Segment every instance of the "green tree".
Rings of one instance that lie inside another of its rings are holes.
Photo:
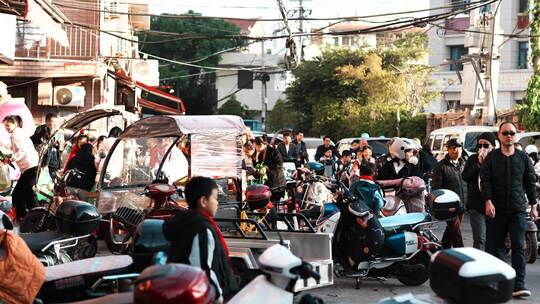
[[[297,127],[296,123],[298,114],[296,110],[288,103],[282,99],[278,99],[271,112],[268,117],[267,121],[268,129],[272,131],[276,131],[282,128],[295,128]]]
[[[531,55],[534,73],[529,81],[527,90],[526,91],[523,105],[518,108],[520,116],[520,123],[526,128],[530,130],[535,130],[540,129],[540,45],[539,41],[540,29],[540,0],[534,0],[532,9],[533,17],[530,27],[530,35]]]
[[[418,62],[427,55],[426,46],[427,36],[418,34],[407,34],[391,46],[374,48],[364,48],[356,50],[341,48],[333,48],[325,50],[320,57],[302,63],[294,72],[295,80],[287,90],[288,98],[291,104],[300,114],[298,118],[300,128],[313,135],[326,134],[339,138],[350,136],[357,136],[363,132],[367,132],[373,135],[381,135],[390,136],[395,135],[395,119],[397,111],[402,111],[404,120],[411,119],[419,112],[425,104],[435,100],[438,95],[428,90],[432,83],[428,75],[433,69]]]
[[[191,114],[210,114],[215,112],[215,94],[213,94],[215,79],[215,73],[203,74],[202,72],[209,71],[198,67],[171,63],[167,61],[160,61],[160,79],[171,79],[162,81],[162,85],[173,86],[178,97],[182,98],[186,104],[187,112]],[[237,39],[192,39],[186,40],[155,44],[140,44],[140,51],[180,62],[191,62],[196,65],[205,66],[216,66],[220,59],[219,55],[204,58],[219,51],[243,45],[245,41]],[[151,31],[158,32],[178,33],[178,36],[147,34],[142,33],[138,36],[141,41],[156,41],[193,35],[239,35],[241,30],[233,24],[219,19],[188,19],[151,17]],[[199,15],[190,10],[186,15]],[[202,74],[196,76],[187,75]]]
[[[233,95],[219,108],[217,113],[221,115],[235,115],[240,116],[245,119],[251,119],[255,116],[254,115],[253,111],[249,110],[247,106],[240,103],[237,99],[235,95]]]

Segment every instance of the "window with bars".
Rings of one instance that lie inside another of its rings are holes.
[[[519,12],[521,13],[525,13],[529,11],[529,0],[519,0]]]
[[[470,1],[468,0],[452,0],[451,3],[454,7],[452,7],[452,11],[456,11],[465,9]],[[455,5],[457,6],[454,6]]]
[[[457,45],[459,46],[451,46],[450,49],[450,59],[455,60],[459,60],[464,55],[468,53],[468,49],[466,48],[462,45]],[[457,63],[452,63],[450,66],[450,71],[459,71],[463,70],[463,64],[460,62],[455,62]]]
[[[527,61],[528,53],[528,42],[518,42],[518,69],[527,69],[528,67]]]

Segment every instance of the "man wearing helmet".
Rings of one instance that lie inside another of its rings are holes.
[[[417,176],[421,177],[422,173],[418,165],[418,158],[414,157],[414,152],[417,146],[413,141],[405,138],[394,138],[390,146],[389,153],[392,157],[392,161],[387,161],[380,169],[377,176],[377,179],[382,180],[389,180],[409,177],[412,176]]]
[[[525,151],[529,156],[533,163],[533,167],[534,167],[537,178],[540,178],[540,162],[538,154],[538,148],[534,145],[528,145],[527,147],[526,145]]]

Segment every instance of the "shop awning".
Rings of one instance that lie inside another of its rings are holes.
[[[40,1],[41,5],[35,0],[27,0],[27,4],[25,13],[24,18],[31,23],[39,27],[45,34],[47,36],[55,40],[63,46],[69,48],[69,42],[67,34],[61,26],[51,17],[54,16],[59,20],[63,19],[55,13],[52,5],[44,1]]]
[[[174,115],[182,114],[179,110],[166,106],[156,103],[152,102],[142,98],[139,98],[138,101],[139,105],[145,108],[162,113],[169,114],[176,114]]]
[[[180,104],[180,108],[183,114],[184,112],[185,114],[185,108],[182,99],[167,93],[155,88],[144,84],[138,81],[135,82],[135,83],[137,87],[141,88],[141,89],[146,91],[151,94],[161,97]]]

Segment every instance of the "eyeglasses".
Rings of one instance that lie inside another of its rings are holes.
[[[517,134],[515,132],[509,131],[511,132],[506,131],[505,132],[501,132],[502,135],[505,136],[509,136],[507,135],[514,136]]]
[[[479,149],[483,148],[485,149],[489,149],[491,145],[492,144],[488,144],[484,143],[486,144],[477,144],[477,148]]]

